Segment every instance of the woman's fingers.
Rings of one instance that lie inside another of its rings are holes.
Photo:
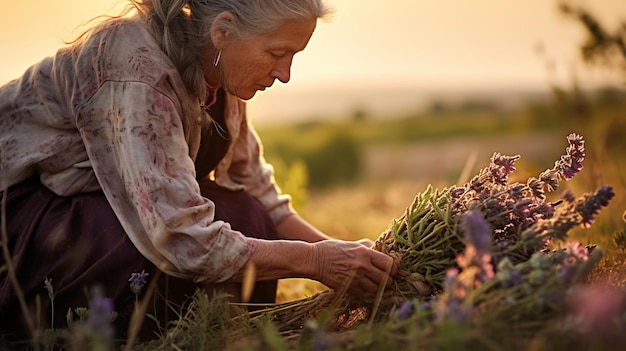
[[[370,250],[372,251],[372,264],[381,270],[386,271],[390,276],[395,276],[397,272],[397,266],[392,257],[386,254],[374,250]]]
[[[374,244],[375,243],[371,240],[366,238],[365,239],[361,239],[357,241],[356,242],[360,244],[369,248],[371,248]]]

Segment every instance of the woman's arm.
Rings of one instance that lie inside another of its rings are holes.
[[[336,240],[323,240],[313,243],[309,243],[297,240],[272,240],[250,239],[254,241],[254,250],[248,262],[254,264],[256,271],[255,279],[259,281],[300,277],[313,279],[319,281],[332,289],[339,290],[346,288],[349,293],[356,295],[375,294],[378,290],[380,285],[385,284],[388,288],[392,283],[391,277],[396,274],[397,268],[391,257],[385,254],[371,249],[357,242],[351,242]],[[242,281],[245,268],[234,275],[231,281]]]
[[[228,279],[248,261],[252,252],[251,243],[239,232],[232,230],[229,224],[215,219],[215,208],[211,201],[201,196],[199,185],[195,178],[194,164],[190,157],[181,118],[175,101],[148,84],[137,82],[122,82],[113,81],[105,83],[77,113],[77,126],[81,134],[95,174],[111,206],[130,239],[141,253],[167,274],[196,281],[220,282]]]
[[[326,235],[303,219],[299,215],[294,213],[294,214],[288,216],[281,221],[277,226],[278,235],[281,239],[305,241],[311,243],[331,239],[331,238]]]
[[[324,240],[330,240],[334,238],[328,236],[319,230],[295,213],[290,215],[278,224],[277,229],[279,238],[289,240],[298,240],[312,243]],[[374,243],[372,240],[365,238],[357,240],[356,242],[366,247],[372,247]]]

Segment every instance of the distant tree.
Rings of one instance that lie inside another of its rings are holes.
[[[367,111],[363,108],[356,108],[352,113],[352,121],[357,122],[361,122],[366,120],[368,115]]]
[[[612,32],[608,31],[589,10],[579,7],[575,8],[565,3],[561,3],[560,8],[561,12],[566,15],[578,20],[583,24],[588,33],[588,37],[581,47],[582,58],[589,63],[606,65],[609,69],[620,68],[623,72],[626,78],[626,22],[622,22],[620,26]]]
[[[626,22],[622,21],[616,29],[608,30],[588,9],[570,6],[564,2],[559,6],[562,13],[580,22],[586,30],[588,35],[584,42],[580,46],[582,57],[586,63],[602,66],[612,72],[620,72],[624,80],[624,86],[626,86]],[[603,149],[608,153],[612,152],[621,153],[626,146],[626,142],[622,134],[626,127],[626,123],[621,114],[608,114],[596,113],[593,121],[585,120],[587,124],[580,127],[594,132],[590,138],[595,137],[596,146],[603,142]],[[596,102],[617,106],[623,102],[615,90],[605,90],[600,92],[600,97]]]
[[[320,188],[351,183],[355,181],[360,177],[363,167],[362,153],[360,145],[357,141],[345,132],[337,132],[326,140],[320,148],[309,154],[304,156],[303,159],[306,163],[309,177],[309,184],[313,187]]]

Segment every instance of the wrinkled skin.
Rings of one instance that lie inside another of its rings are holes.
[[[276,79],[284,83],[290,81],[291,71],[291,66],[295,54],[303,50],[308,43],[316,26],[316,19],[298,21],[292,20],[284,23],[271,33],[255,36],[251,38],[238,38],[228,33],[216,33],[213,37],[215,48],[210,48],[205,56],[205,77],[210,86],[222,85],[226,90],[244,100],[252,98],[258,92],[272,86]],[[218,50],[221,50],[220,58],[217,68],[213,64]],[[218,15],[217,21],[221,19]]]

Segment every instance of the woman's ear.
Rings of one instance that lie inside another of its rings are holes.
[[[232,29],[236,24],[236,19],[232,13],[228,11],[224,11],[217,15],[215,19],[211,25],[210,34],[211,32],[211,39],[215,48],[218,49],[222,49],[226,44],[233,34]]]

